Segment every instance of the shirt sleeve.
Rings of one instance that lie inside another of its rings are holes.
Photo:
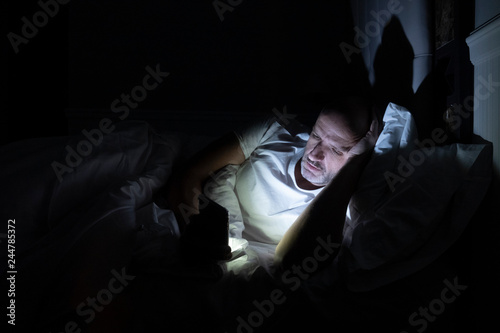
[[[238,170],[238,165],[228,165],[212,176],[207,182],[204,188],[204,194],[214,201],[227,209],[229,213],[229,236],[235,238],[242,238],[242,233],[244,229],[244,225],[239,203],[234,190],[236,179],[236,174]]]
[[[250,125],[246,127],[239,129],[235,130],[234,132],[238,139],[246,160],[250,156],[255,149],[263,142],[272,125],[276,123],[275,117],[269,117],[267,118],[259,119]]]

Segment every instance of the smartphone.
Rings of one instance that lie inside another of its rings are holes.
[[[228,244],[229,240],[229,213],[227,209],[207,197],[202,195],[199,200],[199,213],[190,217],[189,222],[181,236],[181,249],[183,256],[187,259],[199,259],[212,261],[223,260],[228,260],[231,256],[231,250]]]

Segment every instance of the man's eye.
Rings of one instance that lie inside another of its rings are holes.
[[[312,137],[315,139],[320,139],[320,138],[316,133],[312,133]]]
[[[331,148],[331,149],[335,154],[340,156],[344,154],[343,153],[334,147]]]

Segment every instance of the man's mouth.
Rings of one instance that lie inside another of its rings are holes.
[[[318,172],[316,171],[322,171],[322,169],[320,165],[306,158],[306,164],[308,168],[312,171]]]

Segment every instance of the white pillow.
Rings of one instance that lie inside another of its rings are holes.
[[[490,179],[487,170],[491,162],[491,146],[458,144],[442,145],[446,138],[444,131],[438,128],[433,131],[432,137],[422,141],[425,147],[419,142],[415,123],[409,111],[403,107],[390,103],[384,115],[384,129],[378,140],[372,157],[361,178],[356,192],[350,202],[344,230],[344,241],[339,258],[340,267],[352,290],[369,290],[388,283],[415,272],[434,260],[456,241],[484,196]],[[474,202],[462,202],[465,195]]]
[[[418,138],[417,128],[414,120],[410,112],[405,108],[393,103],[389,103],[383,116],[384,127],[377,141],[370,161],[360,179],[357,191],[355,195],[352,199],[348,208],[348,217],[346,224],[347,231],[354,227],[353,222],[359,220],[359,217],[364,214],[380,200],[384,193],[388,191],[386,177],[392,177],[388,172],[396,165],[399,156],[403,157],[407,157],[414,148],[414,140]],[[348,233],[343,237],[349,237]]]

